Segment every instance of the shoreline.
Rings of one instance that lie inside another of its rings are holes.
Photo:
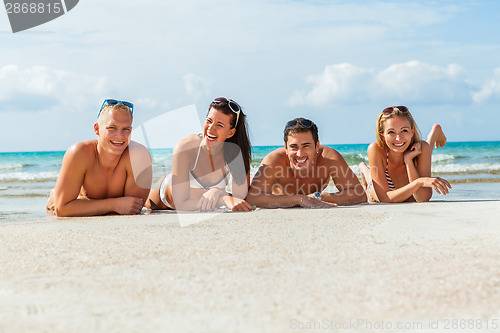
[[[404,320],[423,321],[449,318],[500,319],[500,268],[497,263],[500,258],[500,200],[455,201],[403,204],[368,204],[330,209],[262,209],[249,213],[229,213],[213,214],[210,219],[180,228],[179,215],[187,222],[203,214],[158,213],[138,216],[115,216],[53,219],[41,222],[0,224],[0,331],[102,332],[165,331],[201,331],[278,332],[302,330],[296,325],[325,320],[344,322],[361,318],[374,322]]]

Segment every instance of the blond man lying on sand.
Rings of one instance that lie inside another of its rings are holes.
[[[365,192],[358,179],[338,152],[332,148],[320,145],[317,126],[310,120],[302,118],[296,118],[287,123],[284,130],[284,137],[285,147],[277,149],[267,155],[263,160],[252,182],[248,195],[246,199],[250,204],[265,208],[278,208],[299,206],[309,208],[321,208],[334,207],[338,204],[343,205],[350,205],[368,201]],[[328,193],[322,192],[328,185],[331,179],[339,191],[335,193]]]
[[[148,196],[152,178],[151,158],[147,149],[138,143],[130,141],[133,116],[133,104],[125,101],[106,99],[102,105],[94,129],[98,136],[98,140],[90,140],[74,144],[66,151],[55,189],[51,191],[47,206],[47,210],[53,210],[56,216],[84,216],[101,215],[109,213],[128,214],[136,214],[140,213]]]

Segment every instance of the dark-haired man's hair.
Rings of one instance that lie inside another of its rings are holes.
[[[284,132],[284,142],[287,143],[288,141],[288,137],[300,133],[311,132],[315,145],[317,144],[319,138],[318,135],[318,129],[315,123],[308,119],[300,117],[289,121],[285,127]],[[302,123],[310,123],[311,125],[309,128]],[[294,126],[288,124],[295,122]]]

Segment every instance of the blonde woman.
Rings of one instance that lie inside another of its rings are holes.
[[[451,186],[447,181],[439,177],[431,177],[431,156],[434,148],[443,147],[446,143],[446,138],[439,124],[434,125],[426,141],[421,140],[420,132],[408,108],[404,106],[395,106],[384,109],[377,118],[377,141],[370,144],[367,150],[370,167],[367,167],[365,163],[361,163],[359,167],[363,183],[367,192],[370,202],[384,202],[389,203],[411,201],[424,202],[429,201],[432,196],[432,189],[441,194],[447,195]]]

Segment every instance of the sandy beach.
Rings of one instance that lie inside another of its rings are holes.
[[[428,329],[450,331],[455,320],[466,320],[477,328],[500,326],[500,200],[463,202],[434,202],[419,204],[363,205],[323,210],[292,209],[216,214],[205,221],[181,228],[177,214],[165,213],[147,215],[57,219],[44,222],[0,225],[0,332],[272,332],[334,330],[368,331],[383,328],[408,332]],[[182,221],[196,219],[201,214],[183,214]]]

